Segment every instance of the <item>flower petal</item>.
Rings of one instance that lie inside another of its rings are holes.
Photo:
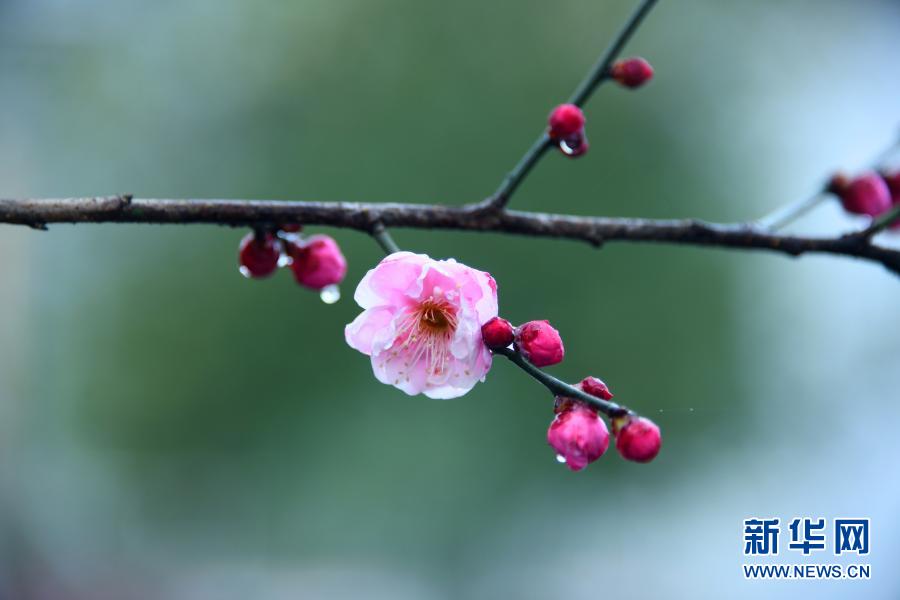
[[[388,306],[380,306],[365,310],[352,322],[345,327],[345,338],[349,346],[367,355],[371,355],[373,351],[373,343],[376,339],[385,337],[385,330],[389,328],[394,317],[395,309]]]
[[[374,268],[368,271],[359,284],[354,294],[354,299],[362,308],[366,309],[381,305],[395,305],[400,304],[408,288],[416,282],[420,275],[424,265],[432,262],[427,255],[404,252],[398,252],[390,255],[384,259]]]

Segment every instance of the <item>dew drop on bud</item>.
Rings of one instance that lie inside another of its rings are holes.
[[[340,298],[340,290],[338,285],[328,285],[320,290],[320,299],[326,304],[333,304],[337,302]]]
[[[561,454],[557,454],[556,457],[557,462],[561,463],[565,463],[566,462],[566,458],[562,455]]]
[[[291,257],[286,253],[281,253],[278,260],[278,267],[282,267],[281,268],[289,266],[293,262]]]
[[[240,274],[246,278],[251,278],[252,276],[251,272],[250,271],[246,266],[241,265],[240,264],[239,269]]]
[[[565,140],[561,140],[559,143],[559,147],[563,153],[570,156],[574,154],[576,149],[569,146]]]

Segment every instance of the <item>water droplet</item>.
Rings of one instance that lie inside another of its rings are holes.
[[[562,152],[568,156],[579,156],[585,153],[588,148],[588,143],[583,131],[581,131],[559,141],[559,147]]]
[[[664,411],[663,409],[659,409],[659,413],[663,413]]]
[[[330,285],[323,288],[320,292],[320,298],[324,303],[329,304],[333,304],[337,302],[340,298],[340,288],[336,285]]]
[[[291,257],[286,253],[282,252],[280,255],[278,261],[278,267],[285,267],[290,265],[293,261]]]
[[[241,265],[240,267],[239,265],[239,270],[240,274],[246,278],[250,278],[252,277],[249,269],[245,266]]]
[[[689,412],[694,412],[694,408],[692,406],[690,409],[689,407]]]
[[[566,458],[562,455],[561,454],[557,454],[556,457],[557,462],[561,463],[565,463],[566,462]]]

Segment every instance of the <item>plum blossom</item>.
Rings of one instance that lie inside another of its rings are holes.
[[[434,260],[423,254],[397,252],[388,256],[364,276],[354,293],[354,300],[365,310],[345,328],[345,340],[353,348],[371,357],[374,374],[379,381],[396,387],[410,395],[422,393],[431,398],[454,398],[467,393],[479,381],[483,381],[491,366],[492,356],[482,339],[481,327],[498,314],[496,281],[488,274],[451,260]]]

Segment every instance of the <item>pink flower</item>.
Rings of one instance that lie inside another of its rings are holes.
[[[434,260],[425,255],[398,251],[387,257],[365,275],[355,291],[354,299],[365,310],[345,328],[345,337],[350,346],[371,357],[374,374],[379,381],[392,385],[411,395],[422,393],[431,398],[454,398],[464,394],[485,377],[491,366],[492,356],[482,339],[481,327],[498,313],[496,284],[490,275],[451,260]]]
[[[602,456],[607,450],[609,443],[609,433],[605,423],[595,410],[577,402],[561,402],[560,410],[548,429],[547,438],[548,444],[556,450],[559,456],[572,471],[579,471]]]
[[[557,330],[551,326],[549,322],[545,320],[527,322],[516,329],[515,344],[528,361],[538,367],[542,367],[554,365],[562,361],[564,356],[564,347],[560,336]]]

